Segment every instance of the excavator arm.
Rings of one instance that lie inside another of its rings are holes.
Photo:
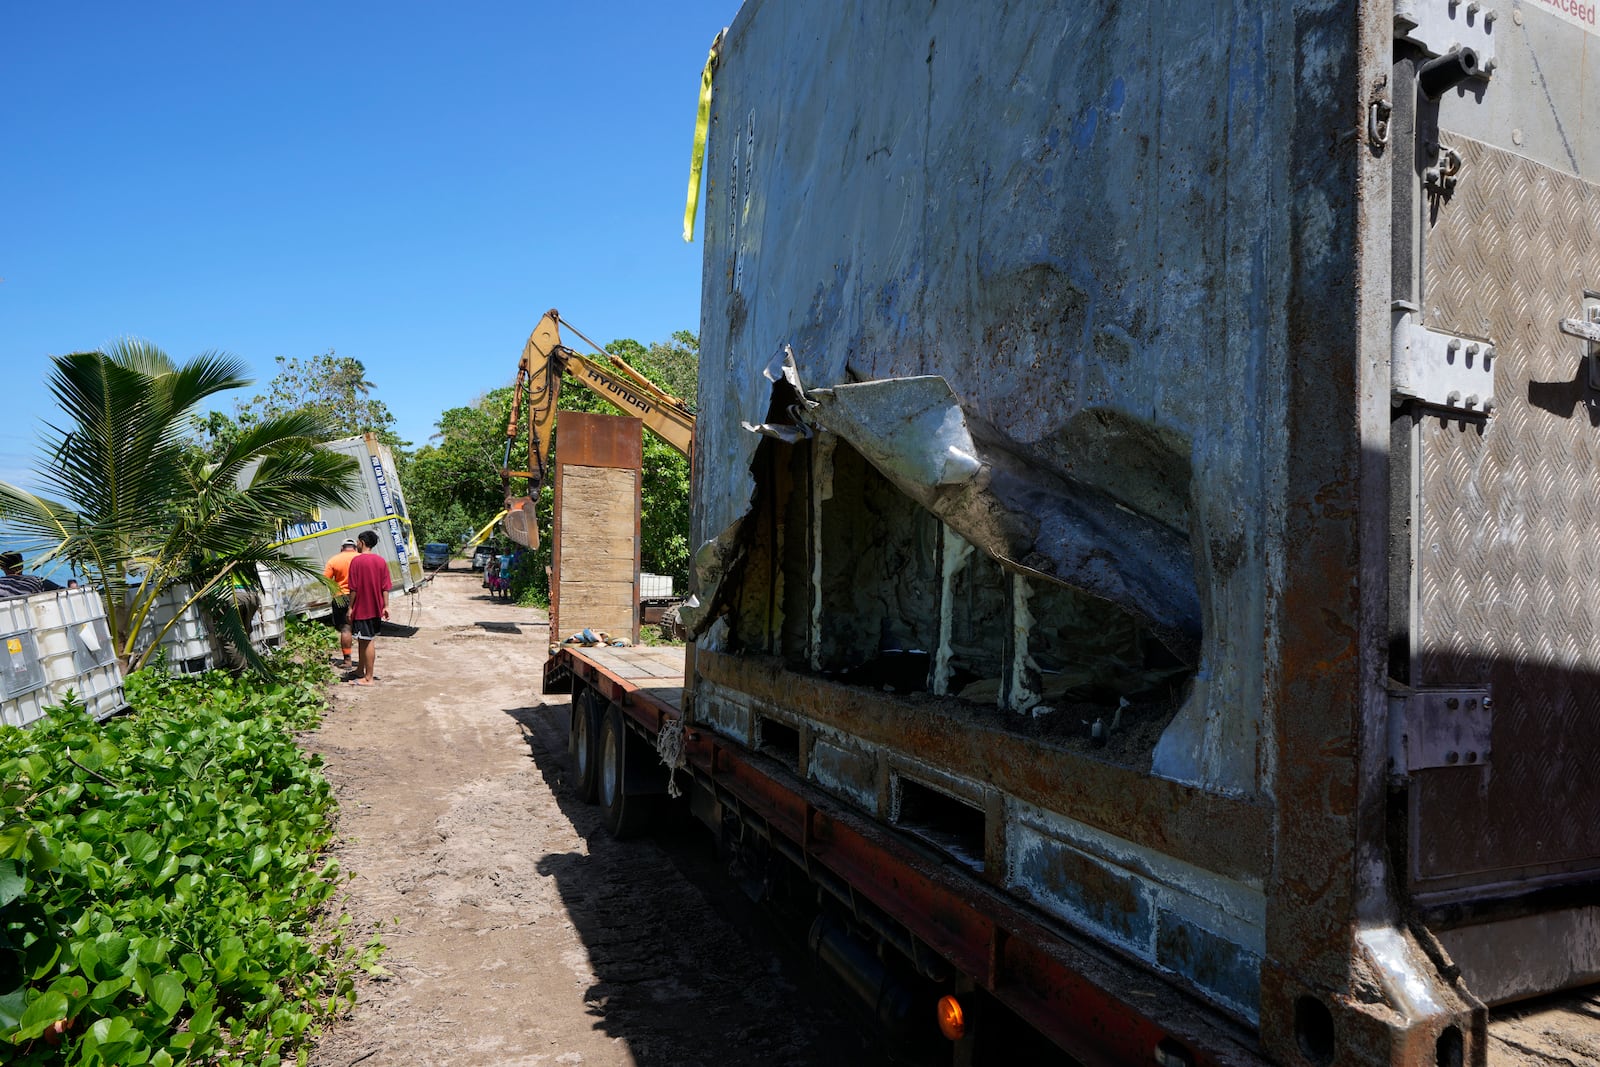
[[[625,413],[641,418],[646,428],[686,457],[691,457],[695,417],[682,400],[665,392],[621,359],[609,353],[569,325],[569,329],[596,350],[594,355],[582,355],[561,344],[559,312],[552,308],[540,320],[525,345],[517,370],[501,472],[506,504],[505,527],[510,538],[528,547],[537,547],[539,540],[534,511],[539,491],[547,479],[547,465],[563,374],[568,373]],[[528,451],[526,470],[511,470],[512,453],[519,436],[519,420],[526,416]],[[511,478],[527,478],[526,496],[513,496]]]

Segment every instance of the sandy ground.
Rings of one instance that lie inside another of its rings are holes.
[[[475,575],[450,571],[414,598],[397,597],[392,614],[410,635],[380,637],[374,688],[339,685],[324,724],[306,743],[322,755],[341,806],[338,860],[351,879],[345,905],[362,940],[374,930],[386,946],[387,979],[362,979],[354,1012],[329,1028],[310,1056],[314,1067],[409,1065],[536,1065],[848,1064],[877,1062],[842,1009],[762,911],[752,909],[714,856],[709,836],[686,822],[650,840],[619,843],[608,837],[598,810],[576,802],[564,786],[566,697],[538,694],[548,632],[543,612],[490,601]]]

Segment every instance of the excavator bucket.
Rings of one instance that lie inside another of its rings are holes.
[[[507,503],[507,509],[503,520],[505,532],[513,541],[530,549],[537,549],[540,543],[535,514],[536,499],[532,497],[511,498]]]

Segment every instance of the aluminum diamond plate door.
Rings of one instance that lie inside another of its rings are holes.
[[[1561,322],[1585,315],[1585,290],[1600,289],[1600,188],[1563,171],[1443,130],[1438,139],[1460,154],[1459,184],[1431,207],[1425,240],[1424,326],[1441,333],[1493,340],[1496,360],[1493,416],[1428,414],[1421,427],[1412,680],[1419,685],[1491,692],[1489,751],[1413,772],[1408,872],[1414,893],[1468,896],[1566,880],[1600,869],[1600,791],[1592,784],[1600,761],[1600,392],[1591,376],[1588,342],[1563,332]]]

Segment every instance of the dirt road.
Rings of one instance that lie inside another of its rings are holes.
[[[566,698],[537,693],[548,637],[543,612],[489,601],[475,574],[443,573],[416,598],[396,597],[393,620],[415,631],[379,639],[375,688],[340,685],[322,728],[307,743],[322,756],[341,805],[338,862],[351,875],[346,906],[363,940],[373,930],[389,948],[382,960],[392,977],[361,982],[358,1007],[323,1036],[310,1058],[314,1067],[593,1065],[828,1064],[832,1067],[876,1061],[833,999],[792,952],[727,879],[704,834],[687,825],[653,840],[618,843],[608,837],[597,809],[578,804],[564,787]]]

